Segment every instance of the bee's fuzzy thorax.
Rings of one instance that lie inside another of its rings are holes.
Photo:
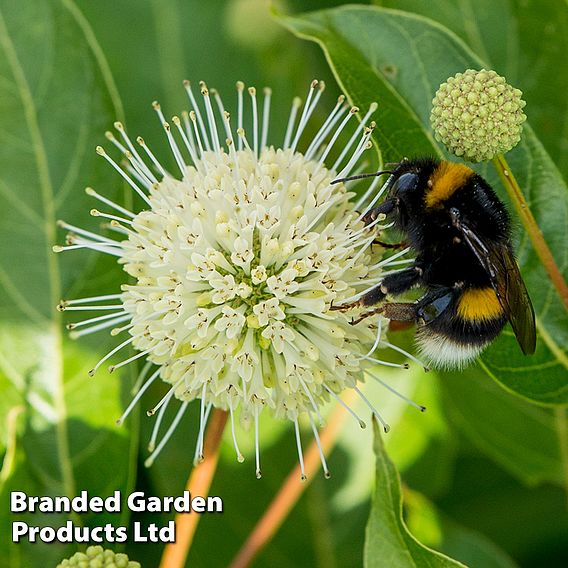
[[[440,161],[436,166],[429,178],[426,187],[426,192],[424,197],[426,208],[433,208],[440,207],[456,192],[462,189],[465,185],[475,174],[473,170],[463,164],[444,161]]]

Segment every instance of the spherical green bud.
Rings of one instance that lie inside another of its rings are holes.
[[[122,553],[115,554],[112,550],[105,550],[100,546],[89,546],[84,553],[78,552],[68,559],[63,560],[56,568],[141,568],[140,563],[129,560],[127,555]]]
[[[519,142],[522,130],[522,123],[527,119],[522,110],[526,103],[521,98],[522,92],[506,83],[506,80],[494,71],[483,69],[479,71],[470,69],[449,78],[440,86],[432,102],[432,110],[430,118],[436,139],[444,143],[451,153],[473,162],[492,159],[495,155],[507,152]]]

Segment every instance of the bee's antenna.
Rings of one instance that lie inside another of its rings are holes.
[[[360,174],[344,178],[334,180],[329,183],[334,184],[344,182],[360,179],[372,177],[376,177],[380,176],[384,174],[392,174],[395,172],[387,170],[379,171],[380,172],[368,173]]]

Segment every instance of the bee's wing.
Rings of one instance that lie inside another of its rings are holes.
[[[534,353],[536,344],[535,315],[533,307],[516,262],[510,248],[504,245],[487,245],[464,223],[460,222],[457,226],[469,246],[490,277],[491,283],[511,325],[523,353],[528,354]]]

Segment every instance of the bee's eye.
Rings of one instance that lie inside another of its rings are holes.
[[[417,185],[418,179],[418,175],[410,172],[406,172],[401,175],[394,181],[392,188],[392,193],[396,195],[415,189]]]

